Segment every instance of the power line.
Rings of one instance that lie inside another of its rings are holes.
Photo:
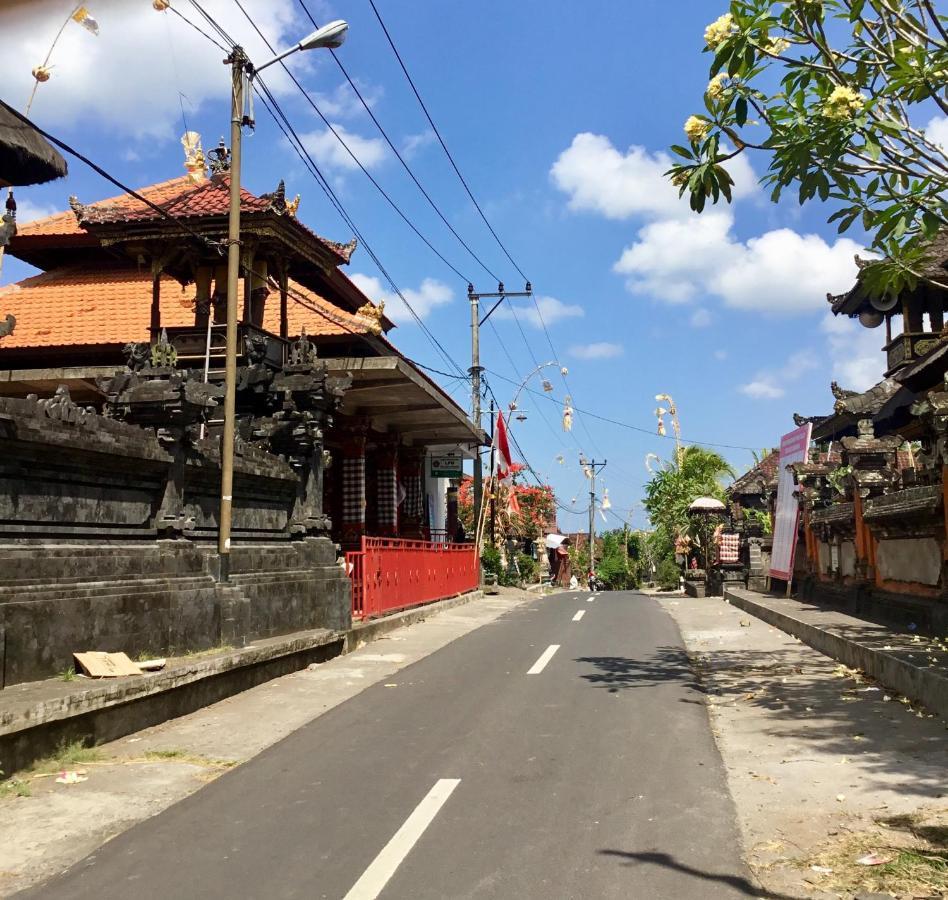
[[[575,411],[580,412],[590,417],[622,428],[646,434],[652,437],[658,437],[668,440],[675,440],[674,436],[668,435],[659,435],[651,430],[586,410],[573,407]],[[753,451],[755,448],[742,445],[735,445],[682,438],[682,442],[705,446],[729,449]],[[552,402],[557,403],[555,399],[547,396],[543,393],[530,388],[526,387],[527,392],[542,397]],[[512,380],[496,372],[490,372],[496,377],[513,384]]]
[[[464,377],[463,372],[448,352],[425,324],[396,284],[379,258],[352,219],[300,139],[298,135],[265,83],[258,77],[255,82],[260,85],[264,95],[262,102],[308,170],[327,195],[336,210],[364,247],[372,260],[393,291],[401,300],[423,332],[445,361]]]
[[[474,206],[498,245],[525,282],[529,280],[515,261],[495,231],[472,192],[448,148],[439,130],[435,124],[386,26],[379,13],[374,0],[369,0],[372,9],[389,43],[410,86],[442,148],[457,176]]]
[[[495,280],[499,280],[497,275],[490,269],[453,227],[444,214],[421,183],[412,169],[399,151],[378,119],[335,51],[331,51],[333,58],[346,80],[399,162],[432,208],[452,234],[476,262]],[[314,28],[318,28],[317,23],[303,0],[298,0],[299,5],[310,21]]]
[[[327,195],[336,210],[360,241],[375,264],[388,282],[392,289],[401,300],[429,339],[449,365],[453,365],[460,374],[461,371],[453,359],[425,325],[395,283],[381,262],[344,208],[331,186],[304,146],[302,141],[275,99],[263,79],[258,77],[255,81],[260,84],[266,98],[263,103],[300,157],[305,154],[304,164],[307,168]],[[217,22],[200,5],[196,0],[189,0],[192,4],[218,33],[233,46],[234,42]],[[239,0],[235,0],[236,4],[271,52],[276,52],[273,47],[250,17]],[[312,103],[311,99],[305,90],[288,69],[285,64],[280,62],[284,69],[304,95]],[[281,124],[281,118],[295,139],[299,147],[297,148]],[[266,105],[268,99],[273,109]],[[350,154],[358,162],[351,150]],[[326,121],[321,112],[320,116]],[[275,114],[274,109],[279,115]]]
[[[439,259],[447,267],[465,283],[471,282],[459,269],[444,256],[406,215],[366,167],[339,133],[335,127],[323,113],[306,89],[291,71],[285,62],[281,60],[280,65],[325,125],[381,195],[398,215],[416,235]],[[240,0],[233,0],[255,31],[271,52],[277,52],[248,13]]]

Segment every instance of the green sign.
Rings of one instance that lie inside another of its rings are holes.
[[[453,454],[433,455],[430,458],[430,466],[429,468],[430,476],[436,478],[461,478],[463,473],[462,467],[463,463],[462,457],[458,452]]]

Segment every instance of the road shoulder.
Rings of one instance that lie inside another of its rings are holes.
[[[850,897],[858,891],[887,891],[892,895],[929,896],[932,885],[940,887],[934,865],[926,872],[925,853],[934,861],[946,859],[944,840],[948,815],[945,774],[948,769],[948,735],[944,721],[898,697],[775,628],[716,598],[692,599],[676,594],[657,597],[677,622],[693,664],[705,689],[713,730],[724,761],[743,836],[747,861],[761,882],[772,892],[804,897]],[[859,865],[873,854],[890,864]]]

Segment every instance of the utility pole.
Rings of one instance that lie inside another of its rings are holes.
[[[232,65],[231,145],[228,244],[224,424],[221,442],[221,488],[219,518],[219,579],[223,582],[229,581],[231,540],[237,358],[238,289],[240,254],[240,211],[242,126],[244,122],[244,91],[248,58],[241,47],[235,46],[226,61]]]
[[[607,460],[600,461],[592,460],[587,461],[583,456],[579,462],[589,471],[590,485],[589,524],[588,538],[589,542],[589,568],[590,572],[595,572],[595,523],[596,477],[597,473],[607,465]]]
[[[471,309],[471,320],[472,362],[469,372],[472,384],[472,420],[478,432],[481,432],[481,375],[484,369],[480,364],[480,353],[479,330],[504,299],[510,297],[532,297],[532,287],[529,281],[525,284],[525,292],[507,292],[501,281],[496,292],[476,293],[472,284],[468,284],[468,297]],[[475,530],[480,522],[483,496],[483,475],[481,463],[481,447],[479,442],[475,451],[473,485],[474,494],[473,503]],[[480,302],[481,298],[496,298],[496,302],[484,317],[480,319]]]

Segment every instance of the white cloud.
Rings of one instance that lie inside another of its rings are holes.
[[[624,250],[613,270],[626,276],[629,291],[672,303],[686,303],[701,293],[719,296],[727,306],[766,313],[785,314],[805,313],[824,309],[826,291],[839,293],[851,286],[856,277],[855,254],[863,249],[851,239],[839,238],[831,245],[816,235],[802,235],[788,228],[774,230],[742,242],[732,232],[734,221],[731,211],[718,211],[684,220],[664,220],[647,225],[638,232],[638,241]]]
[[[697,328],[704,328],[710,326],[712,322],[712,318],[709,312],[703,308],[699,308],[693,312],[689,320],[692,327]]]
[[[581,317],[585,314],[581,305],[567,304],[553,297],[545,296],[536,296],[536,306],[532,303],[521,303],[515,304],[510,299],[499,306],[494,314],[499,318],[509,320],[517,319],[538,329],[542,328],[544,322],[549,326],[563,319]]]
[[[723,361],[727,360],[728,356],[728,352],[722,349],[714,350],[713,357],[718,361]]]
[[[333,126],[338,137],[328,129],[301,135],[304,146],[320,164],[330,169],[345,172],[356,170],[360,167],[343,145],[343,140],[367,170],[379,165],[386,158],[387,152],[385,142],[380,138],[367,138],[350,131],[334,121]]]
[[[885,328],[868,329],[846,316],[834,316],[829,312],[820,325],[827,338],[829,358],[831,362],[833,378],[846,388],[853,390],[866,390],[882,379],[886,365],[886,356],[882,349],[885,342]]]
[[[679,199],[679,191],[663,174],[673,166],[673,159],[664,152],[651,153],[644,147],[633,145],[623,155],[606,136],[587,133],[576,134],[569,148],[563,151],[552,166],[550,174],[555,186],[570,196],[568,203],[571,210],[596,212],[608,218],[619,220],[640,216],[649,218],[686,217],[690,215],[687,198]],[[742,154],[729,162],[727,166],[735,181],[734,196],[739,199],[757,191],[756,176]]]
[[[332,91],[328,93],[316,92],[315,100],[320,109],[327,118],[334,119],[344,117],[353,117],[364,113],[365,109],[355,92],[348,82],[342,82]],[[368,84],[357,78],[354,81],[362,97],[370,108],[374,107],[382,97],[384,92],[380,86]]]
[[[431,144],[435,141],[435,135],[433,131],[429,129],[420,133],[407,136],[403,141],[402,150],[402,155],[409,159],[415,156],[425,147]]]
[[[139,139],[175,139],[182,131],[178,92],[185,94],[194,110],[210,99],[221,105],[229,95],[229,76],[218,49],[171,12],[157,13],[147,1],[131,3],[126,0],[98,0],[90,9],[101,27],[98,37],[69,21],[52,55],[50,81],[39,85],[31,113],[39,123],[53,130],[79,123],[86,129],[98,128]],[[57,0],[37,0],[0,4],[0,29],[6,47],[16,49],[4,65],[4,98],[21,109],[35,83],[30,70],[45,58],[52,39],[70,9]],[[264,34],[276,45],[285,46],[298,39],[302,28],[291,0],[246,0],[244,5]],[[263,60],[270,53],[234,4],[226,0],[207,0],[203,5],[228,33],[241,42],[252,59]],[[284,73],[276,67],[268,71],[268,85],[279,96],[292,88]],[[186,4],[177,4],[191,20],[198,14]],[[311,64],[302,60],[293,64],[304,68]]]
[[[752,380],[739,388],[740,392],[754,399],[776,399],[784,396],[786,392],[786,386],[796,381],[806,373],[818,367],[816,355],[809,351],[800,351],[790,356],[785,364],[776,370],[763,370],[757,373]]]
[[[15,201],[17,205],[17,222],[21,225],[34,220],[44,218],[55,214],[62,211],[60,207],[52,204],[35,203],[28,199],[24,199],[19,192],[25,189],[19,188],[15,196]]]
[[[571,356],[579,359],[590,360],[614,358],[620,356],[624,351],[622,345],[616,343],[606,342],[596,342],[587,344],[571,346],[568,351]]]
[[[948,117],[934,117],[928,124],[925,129],[926,136],[934,143],[939,145],[948,153]]]
[[[400,297],[384,287],[377,277],[356,273],[348,275],[355,285],[374,302],[385,301],[385,315],[397,324],[404,324],[413,320],[411,313]],[[453,300],[453,291],[449,286],[435,279],[425,278],[417,289],[402,288],[402,293],[410,306],[420,318],[424,319],[435,309]]]

